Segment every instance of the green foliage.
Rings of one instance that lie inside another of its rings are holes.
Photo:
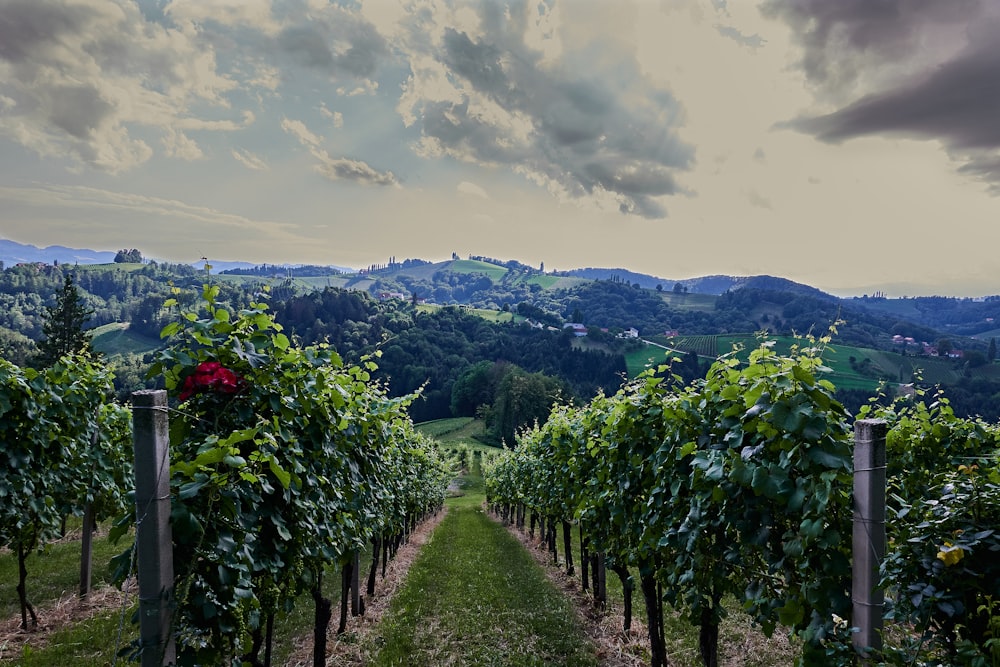
[[[495,441],[510,444],[514,443],[517,432],[535,423],[544,421],[553,405],[563,397],[567,397],[570,393],[566,385],[557,378],[549,377],[542,373],[527,373],[515,366],[507,366],[495,389],[494,401],[487,420],[490,435]]]
[[[868,407],[864,412],[886,420],[890,428],[887,435],[887,478],[889,490],[889,552],[882,565],[882,582],[891,592],[890,618],[913,625],[917,634],[913,641],[889,642],[886,659],[895,664],[937,664],[942,660],[955,665],[1000,665],[1000,573],[1000,428],[977,419],[958,418],[939,390],[928,405],[925,392],[919,392],[914,400],[900,399],[885,408]]]
[[[610,397],[598,396],[586,408],[556,408],[543,426],[523,434],[515,451],[492,459],[486,469],[486,487],[490,503],[522,504],[555,518],[578,517],[596,550],[604,553],[611,562],[638,566],[641,576],[656,575],[666,601],[685,613],[710,638],[724,615],[721,600],[731,592],[745,599],[745,609],[770,633],[779,623],[792,629],[803,639],[802,664],[828,664],[831,657],[850,652],[848,637],[833,621],[849,611],[850,431],[847,412],[833,397],[834,387],[817,375],[827,371],[820,358],[827,338],[784,357],[763,343],[743,365],[732,355],[714,364],[706,379],[679,391],[651,370]],[[701,647],[707,665],[716,651],[710,641]]]
[[[1000,560],[1000,469],[995,459],[980,466],[967,464],[939,473],[923,499],[899,506],[892,544],[894,548],[883,564],[883,582],[895,588],[895,601],[889,618],[914,624],[923,645],[916,647],[905,645],[897,649],[895,659],[913,664],[915,660],[944,660],[953,665],[1000,665]]]
[[[85,306],[75,285],[72,274],[66,274],[62,289],[57,293],[55,305],[46,309],[46,318],[43,327],[44,339],[38,343],[39,356],[37,361],[43,366],[49,366],[65,355],[89,351],[90,347],[89,337],[84,330],[84,326],[92,316],[93,310]]]
[[[169,343],[152,368],[183,403],[171,423],[171,486],[177,607],[174,624],[178,647],[178,664],[238,664],[250,647],[249,639],[271,613],[292,607],[301,592],[315,586],[319,572],[362,548],[373,535],[398,531],[408,520],[442,503],[450,473],[438,454],[415,431],[404,410],[409,399],[390,399],[370,374],[377,366],[370,359],[349,367],[328,345],[302,348],[293,345],[260,301],[234,314],[217,302],[219,286],[204,286],[201,309],[184,312],[162,332]],[[121,532],[131,519],[126,516],[117,528]]]
[[[0,357],[18,366],[27,366],[30,362],[37,354],[37,347],[34,341],[22,334],[0,326]]]
[[[143,258],[141,252],[137,249],[123,249],[118,251],[113,261],[116,263],[143,263]]]
[[[61,358],[44,370],[22,369],[0,359],[0,480],[0,546],[9,547],[23,559],[36,548],[57,536],[63,519],[68,513],[81,514],[86,503],[93,503],[99,518],[121,511],[128,486],[130,428],[128,411],[109,403],[112,393],[111,372],[87,355],[69,355]],[[25,614],[30,611],[30,603],[22,596],[22,625],[26,624]]]

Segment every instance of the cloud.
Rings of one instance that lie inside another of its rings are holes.
[[[1000,175],[996,168],[1000,155],[1000,85],[1000,51],[996,47],[996,36],[1000,30],[1000,5],[972,0],[957,0],[941,3],[914,0],[826,2],[822,0],[768,0],[764,5],[765,15],[781,18],[794,28],[803,50],[802,68],[815,87],[819,99],[836,104],[832,112],[798,117],[785,125],[832,143],[864,136],[881,135],[940,141],[961,166],[959,170],[986,181],[994,192],[1000,192]]]
[[[322,139],[317,135],[311,132],[303,122],[286,118],[283,118],[281,122],[281,128],[294,137],[303,145],[310,148],[317,147],[322,143]]]
[[[755,50],[767,42],[759,34],[746,35],[734,27],[718,24],[715,27],[719,34],[732,40],[741,45],[749,48]]]
[[[467,181],[461,181],[456,188],[458,192],[478,197],[484,199],[490,199],[490,198],[486,191],[480,186]]]
[[[390,55],[387,41],[358,11],[338,5],[294,0],[279,3],[272,0],[168,0],[156,4],[123,0],[4,0],[0,12],[0,138],[8,138],[48,158],[72,157],[78,164],[117,174],[132,169],[154,157],[156,145],[167,156],[188,159],[200,158],[205,139],[190,132],[232,132],[245,130],[255,122],[254,101],[266,113],[265,99],[284,86],[314,95],[320,80],[327,90],[373,94],[379,89],[373,78]]]
[[[169,130],[162,140],[168,156],[190,161],[197,160],[203,158],[204,154],[198,144],[183,133],[178,131]]]
[[[333,111],[329,109],[325,103],[320,103],[320,113],[325,117],[331,120],[335,128],[343,128],[343,115],[338,111]]]
[[[346,74],[359,78],[371,78],[375,73],[380,61],[388,55],[388,45],[372,24],[350,10],[330,5],[310,16],[308,21],[284,28],[277,37],[276,43],[279,48],[301,64],[333,74]]]
[[[332,158],[323,151],[318,157],[321,161],[315,168],[320,173],[332,181],[345,180],[353,181],[366,185],[397,185],[398,181],[391,171],[381,172],[362,161],[343,158]]]
[[[154,151],[133,133],[138,125],[160,130],[168,154],[189,158],[196,149],[177,132],[175,122],[190,117],[189,110],[196,103],[204,109],[226,105],[225,95],[237,84],[216,70],[213,47],[176,28],[147,21],[135,4],[108,0],[69,0],[57,3],[16,0],[5,3],[0,16],[0,97],[11,100],[0,117],[0,133],[44,156],[74,156],[79,162],[113,173],[127,170],[149,159]]]
[[[235,149],[230,152],[234,158],[248,168],[254,170],[260,171],[269,169],[267,163],[259,156],[247,150],[242,149],[238,150]]]
[[[260,221],[206,207],[191,205],[181,201],[80,186],[45,185],[30,187],[0,187],[0,201],[9,201],[28,205],[75,209],[101,209],[111,211],[121,211],[133,214],[161,216],[168,218],[179,218],[216,226],[242,228],[264,232],[269,234],[277,230],[291,230],[297,225],[272,221]]]
[[[284,118],[281,123],[281,128],[297,139],[319,163],[313,169],[331,181],[349,180],[364,185],[398,185],[398,178],[390,171],[379,171],[363,161],[341,157],[333,157],[321,146],[322,140],[319,136],[310,131],[302,121]]]
[[[367,79],[352,88],[342,86],[337,88],[336,93],[341,96],[348,97],[353,97],[365,95],[370,96],[375,95],[378,91],[379,85],[377,81]]]
[[[438,7],[413,12],[400,20],[391,39],[408,61],[410,72],[397,108],[405,123],[420,130],[421,137],[414,147],[422,157],[447,157],[478,165],[509,168],[567,200],[612,201],[622,211],[657,219],[667,213],[658,198],[686,192],[677,182],[677,175],[691,168],[694,150],[676,133],[684,115],[676,98],[643,75],[628,35],[607,29],[608,21],[616,21],[619,8],[591,2],[560,14],[545,3],[511,2],[502,8],[488,3],[463,6],[454,12]]]

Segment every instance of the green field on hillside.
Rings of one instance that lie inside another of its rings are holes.
[[[99,271],[118,270],[131,273],[141,269],[146,265],[140,263],[107,263],[103,264],[77,264],[73,265],[73,271]]]
[[[109,356],[129,353],[142,354],[158,349],[161,345],[161,341],[136,334],[130,331],[128,323],[110,323],[91,330],[91,344],[94,350]]]
[[[473,308],[462,305],[450,305],[446,306],[434,304],[421,304],[416,307],[417,312],[432,313],[443,308],[455,307],[460,308],[465,312],[482,318],[489,321],[498,323],[513,322],[523,322],[526,318],[510,312],[496,310]]]
[[[946,385],[955,383],[967,372],[960,361],[938,357],[902,355],[896,352],[838,344],[835,340],[823,352],[823,361],[833,371],[828,377],[836,386],[844,388],[875,388],[879,380],[904,383],[912,382],[915,373],[924,383]],[[708,358],[731,352],[737,346],[743,349],[736,355],[743,360],[761,343],[751,334],[728,334],[716,336],[680,336],[672,338],[654,337],[655,341],[684,352],[694,351],[700,356]],[[787,336],[773,337],[775,352],[788,355],[793,345],[804,346],[810,344],[804,339]],[[1000,364],[995,363],[967,370],[971,377],[995,380],[1000,379]]]
[[[482,273],[487,275],[495,282],[499,281],[507,274],[508,270],[506,267],[476,260],[453,260],[447,268],[456,273]]]
[[[425,435],[434,439],[446,448],[453,445],[464,444],[474,451],[498,451],[498,447],[483,443],[479,438],[485,435],[485,422],[471,417],[460,417],[435,420],[421,423],[416,425],[417,430]]]
[[[647,368],[654,367],[667,362],[668,358],[668,350],[652,345],[647,345],[641,348],[624,353],[626,365],[627,373],[630,378],[636,377],[639,373]]]
[[[659,294],[666,304],[673,309],[685,311],[713,311],[718,298],[716,295],[691,293],[683,294],[676,294],[670,291],[664,290]]]
[[[537,284],[543,289],[551,289],[558,284],[559,284],[562,279],[556,276],[541,274],[533,274],[523,281],[528,284]]]
[[[899,380],[901,362],[907,358],[897,355],[854,347],[832,344],[823,353],[824,362],[832,371],[826,376],[836,387],[847,389],[876,389],[880,378],[892,381],[909,382],[912,369],[904,365],[904,380]],[[651,339],[681,354],[695,352],[703,361],[710,360],[739,348],[736,357],[746,360],[752,350],[762,343],[752,334],[681,336],[669,338],[658,336]],[[666,351],[652,344],[644,349],[626,354],[628,373],[632,377],[649,365],[662,363],[667,359]],[[775,351],[786,356],[795,345],[801,347],[809,344],[806,340],[787,336],[780,336],[773,339]],[[861,370],[865,358],[873,358],[864,374]],[[853,366],[850,360],[852,356],[855,360]]]

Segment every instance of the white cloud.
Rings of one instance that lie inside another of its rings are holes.
[[[245,166],[250,169],[259,171],[268,169],[267,163],[259,156],[247,150],[241,149],[235,149],[230,152],[234,158]]]
[[[286,118],[283,118],[281,122],[281,128],[286,132],[290,134],[306,147],[319,147],[323,140],[317,135],[310,131],[304,123],[300,121]]]
[[[666,215],[660,197],[686,192],[675,178],[692,164],[693,149],[676,135],[683,113],[668,89],[651,82],[638,62],[628,27],[634,11],[624,4],[581,3],[573,5],[573,11],[551,12],[547,4],[512,3],[501,9],[493,5],[441,5],[429,3],[398,19],[388,36],[407,60],[410,72],[397,108],[406,125],[418,128],[422,135],[413,148],[424,158],[448,157],[476,165],[506,168],[548,188],[562,199],[607,203],[621,211],[656,218]],[[382,30],[388,29],[385,17],[380,16]]]
[[[336,94],[347,97],[353,97],[363,95],[375,95],[378,91],[379,85],[377,81],[366,79],[361,84],[351,87],[341,86],[336,89]]]
[[[214,48],[192,32],[146,20],[135,4],[108,0],[70,0],[59,4],[23,1],[6,3],[0,29],[0,95],[13,101],[0,118],[0,133],[47,157],[74,156],[80,163],[117,174],[149,160],[153,149],[133,134],[138,126],[158,128],[166,135],[165,144],[168,154],[193,155],[191,144],[171,140],[170,131],[184,126],[176,123],[193,117],[191,111],[196,105],[206,108],[228,105],[225,96],[237,83],[217,71]]]
[[[280,229],[291,229],[297,226],[288,223],[256,220],[207,207],[191,205],[181,201],[131,193],[119,192],[80,186],[62,186],[49,185],[28,187],[0,187],[0,200],[47,207],[81,208],[120,211],[136,214],[161,216],[184,219],[216,226],[243,228],[270,233]]]
[[[339,181],[343,180],[352,181],[365,185],[398,185],[398,178],[390,171],[380,171],[372,167],[364,161],[342,157],[333,157],[321,146],[322,138],[310,131],[303,122],[283,117],[281,124],[282,129],[293,136],[305,147],[318,162],[314,169],[328,179],[332,181]]]
[[[344,122],[342,113],[338,111],[333,111],[329,109],[325,103],[321,103],[320,108],[320,113],[325,117],[331,120],[335,128],[342,128]]]
[[[467,181],[462,181],[457,185],[457,190],[462,193],[471,195],[485,199],[490,199],[490,198],[486,191],[480,186]]]
[[[281,30],[281,24],[274,16],[271,0],[169,0],[163,12],[177,23],[192,24],[212,22],[227,26],[251,28],[269,35],[275,35]]]
[[[203,158],[204,154],[198,144],[180,131],[168,130],[167,134],[163,138],[163,142],[168,156],[190,161]]]
[[[245,129],[253,124],[255,120],[255,114],[249,110],[242,111],[242,122],[230,120],[211,120],[195,118],[183,118],[176,121],[173,125],[175,127],[188,130],[198,130],[222,132],[231,132]]]

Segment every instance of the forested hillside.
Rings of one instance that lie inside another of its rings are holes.
[[[958,413],[999,417],[1000,367],[995,363],[994,318],[1000,319],[1000,299],[883,298],[838,299],[813,288],[770,276],[749,278],[713,277],[670,284],[639,279],[631,272],[611,270],[607,279],[591,280],[580,276],[597,269],[556,275],[516,262],[479,257],[434,263],[410,259],[373,265],[363,273],[345,274],[335,267],[298,267],[293,270],[264,265],[219,276],[189,266],[146,262],[81,265],[22,264],[0,270],[0,355],[19,365],[32,365],[46,313],[66,275],[72,275],[91,317],[95,348],[108,355],[120,394],[151,384],[144,376],[160,344],[159,331],[174,315],[163,303],[173,297],[181,307],[192,303],[206,280],[220,287],[219,300],[235,310],[263,297],[289,333],[305,344],[327,342],[350,361],[378,352],[379,376],[395,396],[421,390],[422,397],[412,408],[418,421],[492,409],[498,392],[516,379],[533,387],[538,403],[555,399],[587,401],[599,390],[615,391],[625,373],[668,358],[662,348],[646,348],[641,339],[649,339],[666,348],[695,336],[736,335],[754,346],[755,331],[771,336],[821,334],[837,324],[833,345],[848,349],[842,359],[830,358],[845,381],[845,402],[855,407],[868,400],[881,379],[892,387],[913,382],[944,385]],[[695,344],[677,347],[686,363],[674,367],[687,382],[720,351]],[[469,397],[454,394],[467,389],[476,368],[490,389],[469,406]],[[720,295],[694,292],[690,286],[733,285]],[[582,325],[585,339],[562,330],[570,322]],[[541,409],[521,406],[523,413],[533,415]],[[502,438],[499,415],[493,437]]]

